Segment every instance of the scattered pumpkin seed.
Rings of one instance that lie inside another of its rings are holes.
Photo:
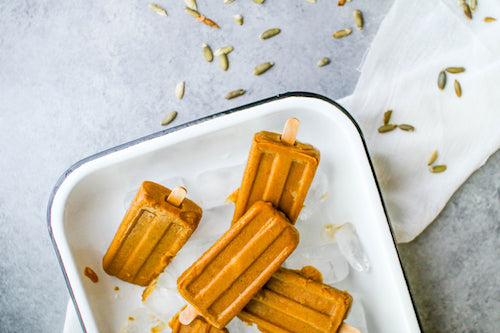
[[[158,14],[164,16],[168,16],[168,15],[165,9],[162,7],[156,4],[150,3],[148,6],[149,8]]]
[[[254,68],[253,73],[255,75],[260,75],[264,73],[271,68],[274,64],[274,62],[266,62],[258,65]]]
[[[384,114],[383,120],[383,124],[385,125],[389,124],[390,119],[392,114],[392,110],[387,110]]]
[[[435,162],[438,156],[438,152],[436,149],[431,155],[428,161],[428,164],[426,165],[430,166]]]
[[[328,65],[330,63],[330,59],[326,57],[325,57],[321,59],[317,62],[317,66],[319,67],[322,67]]]
[[[443,90],[446,84],[446,74],[444,70],[443,70],[439,73],[438,78],[438,88],[441,90]]]
[[[246,90],[242,89],[236,89],[238,90],[234,90],[228,93],[225,97],[227,100],[235,98],[240,96],[246,93]]]
[[[337,38],[342,38],[348,36],[350,33],[351,35],[352,30],[347,28],[348,29],[343,29],[335,32],[333,35],[334,38],[339,39]]]
[[[176,85],[175,92],[175,94],[178,99],[182,99],[184,95],[185,89],[185,83],[183,80]]]
[[[465,72],[465,68],[463,67],[448,67],[444,70],[447,70],[445,71],[452,74],[456,74]]]
[[[233,19],[237,24],[242,25],[243,23],[243,19],[241,15],[237,14],[235,15],[233,15]]]
[[[196,11],[197,11],[197,5],[196,0],[185,0],[185,4],[190,8]]]
[[[221,48],[220,48],[215,51],[214,54],[216,56],[220,56],[222,54],[226,54],[226,55],[230,53],[233,49],[233,47],[231,46],[226,46]]]
[[[490,23],[488,22],[492,22],[496,21],[496,18],[490,17],[486,17],[485,16],[484,21]]]
[[[223,53],[218,56],[219,60],[219,64],[222,70],[227,71],[229,65],[228,62],[227,54]]]
[[[472,12],[475,12],[477,8],[477,0],[469,0],[470,8]]]
[[[454,81],[454,85],[455,91],[457,96],[460,97],[462,96],[462,92],[460,84],[457,80]]]
[[[184,7],[185,12],[194,17],[197,18],[201,16],[201,14],[195,10],[192,9],[188,7]]]
[[[400,128],[402,130],[412,132],[416,129],[412,126],[407,124],[401,124],[397,126],[399,127],[397,128]]]
[[[354,10],[353,15],[354,17],[354,21],[356,26],[358,30],[362,30],[364,22],[363,19],[362,13],[358,10]]]
[[[177,116],[177,112],[175,111],[173,111],[168,114],[162,119],[161,124],[163,126],[165,126],[172,122],[176,117]]]
[[[433,166],[430,168],[430,172],[435,173],[440,173],[444,172],[447,168],[447,166],[445,165],[435,165],[437,166]]]
[[[278,28],[271,28],[273,29],[269,29],[260,34],[259,38],[262,40],[268,39],[277,35],[282,31]]]
[[[472,15],[470,6],[466,3],[464,2],[462,5],[464,13],[468,19],[472,19]]]
[[[258,4],[262,4],[265,0],[254,0],[252,1]]]
[[[344,6],[344,5],[346,1],[347,0],[338,0],[338,6]]]
[[[211,49],[206,43],[202,44],[202,52],[204,57],[208,62],[212,62],[213,60],[213,54]]]
[[[392,131],[398,126],[394,124],[387,124],[378,128],[378,132],[381,133],[385,133],[391,131]]]
[[[312,3],[316,3],[316,0],[306,0],[307,2]]]
[[[216,29],[219,29],[219,26],[212,20],[202,15],[199,18],[198,16],[198,20],[203,17],[202,22],[208,26],[212,27]]]
[[[228,4],[233,2],[235,0],[224,0],[224,4]]]

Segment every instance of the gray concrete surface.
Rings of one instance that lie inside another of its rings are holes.
[[[267,1],[262,5],[240,0],[224,6],[223,1],[198,0],[199,11],[219,23],[221,29],[216,30],[199,23],[182,11],[183,2],[157,1],[168,10],[169,17],[162,17],[149,10],[146,1],[54,1],[0,1],[0,152],[2,156],[0,190],[0,332],[57,332],[62,330],[68,292],[47,231],[45,214],[49,195],[59,176],[73,163],[89,155],[162,129],[159,121],[171,110],[180,112],[172,126],[236,106],[288,91],[311,91],[336,99],[350,94],[356,84],[362,59],[392,1],[356,0],[338,8],[335,1]],[[499,237],[500,156],[498,152],[457,193],[437,220],[414,242],[399,246],[425,332],[491,332],[500,325],[498,273]],[[227,72],[221,71],[216,61],[207,64],[201,56],[201,43],[208,43],[214,49],[231,44],[235,49],[229,56],[230,66]],[[355,7],[365,14],[365,29],[341,40],[331,38],[333,31],[352,25],[352,11]],[[277,64],[264,76],[252,76],[253,66],[265,61],[273,61]],[[283,33],[273,39],[262,41],[257,38],[263,30],[280,27]],[[229,101],[224,100],[226,92],[242,87],[248,91],[243,97]],[[176,83],[186,81],[185,99],[177,100],[173,94]],[[332,58],[332,65],[316,68],[316,61],[325,56]],[[244,26],[235,25],[232,14],[243,14]]]

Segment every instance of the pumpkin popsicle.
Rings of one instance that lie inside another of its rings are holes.
[[[144,181],[141,186],[134,200],[121,223],[102,261],[105,272],[127,282],[139,285],[146,286],[162,272],[196,229],[202,216],[202,209],[189,199],[185,198],[186,190],[181,187],[177,187],[172,190],[152,182]]]
[[[271,202],[277,208],[286,214],[291,223],[294,224],[302,208],[307,193],[315,174],[320,158],[320,152],[311,145],[299,142],[295,140],[299,126],[299,121],[295,118],[289,118],[282,134],[264,131],[255,134],[253,140],[248,159],[236,201],[233,223],[238,220],[255,201],[260,200]]]
[[[308,272],[296,271],[283,268],[279,269],[237,316],[243,321],[252,324],[256,324],[258,329],[263,332],[284,333],[310,333],[361,332],[342,321],[347,317],[352,303],[352,296],[346,292],[321,283],[321,274],[311,266],[307,266]],[[311,272],[311,268],[318,273]]]
[[[179,313],[177,313],[171,320],[169,323],[170,328],[172,329],[172,333],[226,333],[230,332],[225,328],[223,329],[219,329],[209,324],[204,318],[199,316],[195,318],[192,322],[187,325],[183,325],[179,320]]]
[[[271,203],[257,201],[249,209],[218,241],[177,279],[177,287],[181,295],[190,305],[180,313],[179,319],[182,324],[187,325],[199,314],[215,327],[222,329],[237,315],[293,251],[298,244],[299,236],[297,231],[284,214],[274,208]]]

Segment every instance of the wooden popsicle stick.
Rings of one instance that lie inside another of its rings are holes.
[[[344,322],[343,322],[338,331],[338,333],[362,333],[361,331],[356,328],[355,328]]]
[[[282,136],[281,137],[281,141],[290,145],[294,145],[297,134],[300,124],[299,120],[296,118],[289,118],[285,124],[285,125]]]
[[[187,191],[184,187],[178,186],[176,186],[171,192],[169,196],[167,197],[166,201],[175,206],[178,207],[181,205],[187,193]]]
[[[179,322],[183,325],[189,325],[199,314],[197,310],[192,305],[188,304],[184,310],[179,314]]]

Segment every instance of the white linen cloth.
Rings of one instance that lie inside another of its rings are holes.
[[[500,147],[500,21],[485,24],[484,17],[489,16],[500,18],[500,2],[496,0],[481,0],[472,20],[467,19],[456,0],[397,0],[383,21],[362,67],[361,76],[353,94],[339,101],[354,117],[363,131],[388,210],[391,222],[398,242],[410,242],[433,221],[459,186]],[[391,123],[414,125],[415,132],[406,132],[398,129],[382,134],[376,130],[382,125],[383,113],[392,108]],[[443,92],[437,88],[437,80],[440,70],[450,66],[462,66],[466,68],[465,74],[447,74],[447,83]],[[64,333],[81,332],[72,303],[68,304]],[[437,164],[447,164],[447,171],[436,175],[428,171],[427,161],[434,150],[438,150]],[[456,97],[453,86],[455,78],[461,83],[463,94],[461,98]]]

